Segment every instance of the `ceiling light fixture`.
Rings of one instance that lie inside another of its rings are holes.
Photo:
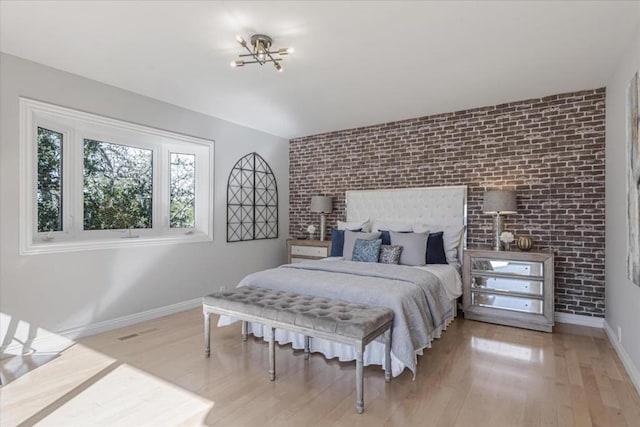
[[[261,65],[272,61],[275,69],[280,73],[283,69],[280,63],[283,58],[274,58],[273,55],[278,55],[283,56],[294,52],[293,48],[283,48],[273,51],[270,50],[273,41],[271,37],[263,34],[253,34],[250,38],[251,49],[247,42],[241,36],[237,36],[238,43],[246,49],[248,53],[238,55],[242,58],[249,57],[253,59],[248,61],[243,59],[230,62],[231,67],[242,67],[247,64],[252,64],[257,63]]]

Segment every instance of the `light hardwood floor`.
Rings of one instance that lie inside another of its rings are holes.
[[[221,328],[213,327],[211,359],[204,358],[202,314],[196,309],[83,339],[50,362],[13,381],[0,390],[0,425],[94,426],[99,425],[143,426],[179,425],[252,426],[585,426],[640,426],[640,399],[617,356],[601,330],[557,324],[554,334],[550,334],[457,319],[443,336],[419,360],[419,370],[414,382],[408,371],[386,384],[380,367],[365,367],[365,414],[355,414],[355,363],[341,363],[315,354],[306,362],[302,352],[287,346],[278,346],[276,358],[278,376],[275,382],[268,381],[267,343],[252,337],[245,343],[241,341],[239,324]]]

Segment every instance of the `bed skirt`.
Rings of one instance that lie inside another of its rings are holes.
[[[356,359],[354,347],[322,339],[312,338],[310,341],[310,351],[322,353],[328,359],[337,358],[341,361],[352,361]],[[385,359],[385,348],[384,343],[379,340],[374,340],[366,346],[363,358],[365,366],[374,365],[379,365],[383,370]],[[276,329],[275,339],[280,344],[292,344],[293,349],[304,349],[304,336],[300,334],[287,331],[287,330]],[[422,355],[425,348],[431,348],[431,344],[434,339],[440,338],[442,334],[456,317],[457,309],[457,304],[455,298],[452,302],[452,315],[444,319],[443,325],[436,329],[430,334],[428,344],[424,347],[416,351],[415,357]],[[265,331],[263,325],[256,323],[248,323],[248,332],[257,337],[261,337],[266,341],[269,337]],[[395,377],[401,374],[406,366],[396,358],[392,351],[391,358],[392,377]],[[229,325],[239,320],[228,316],[220,316],[217,327]]]

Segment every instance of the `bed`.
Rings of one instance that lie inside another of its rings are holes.
[[[407,368],[415,374],[417,367],[417,356],[445,331],[456,315],[456,301],[462,291],[460,268],[463,251],[466,244],[466,186],[403,189],[352,191],[346,192],[346,222],[342,223],[343,228],[367,221],[370,228],[411,227],[412,231],[444,231],[447,264],[430,264],[419,266],[391,265],[349,261],[337,256],[325,260],[283,265],[277,268],[254,273],[244,278],[237,286],[256,286],[317,296],[340,299],[361,304],[385,306],[394,310],[394,321],[391,358],[392,375],[397,376]],[[354,360],[356,355],[352,347],[315,338],[310,344],[311,352],[319,352],[328,358],[337,358],[342,361]],[[364,356],[364,365],[385,365],[384,341],[377,340],[367,345]],[[281,344],[291,343],[294,349],[304,349],[303,335],[277,329],[275,338]],[[258,337],[269,337],[261,324],[248,324],[248,332]],[[222,315],[217,326],[225,326],[237,320]],[[410,230],[391,230],[405,233]]]

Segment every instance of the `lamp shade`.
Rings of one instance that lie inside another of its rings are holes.
[[[311,201],[310,211],[314,213],[332,213],[332,197],[324,196],[312,196]]]
[[[516,192],[509,190],[491,190],[484,193],[483,204],[483,212],[489,214],[509,214],[517,212],[516,203]]]

